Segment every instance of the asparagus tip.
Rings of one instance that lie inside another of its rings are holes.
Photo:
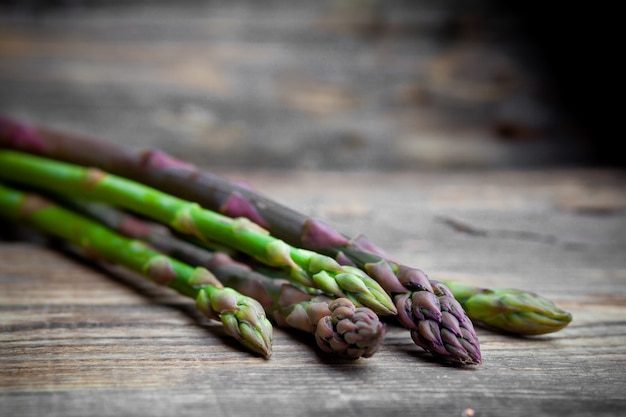
[[[537,294],[521,290],[502,288],[489,289],[454,283],[447,283],[470,317],[478,323],[488,328],[520,335],[537,335],[555,332],[565,328],[572,320],[572,315],[568,312],[563,310],[547,299]]]
[[[271,357],[272,349],[273,328],[266,316],[263,308],[259,302],[252,298],[245,296],[230,288],[209,287],[203,288],[198,295],[197,304],[199,309],[210,318],[217,318],[223,323],[226,333],[236,339],[246,347],[266,358]]]
[[[332,301],[327,305],[332,314],[323,317],[317,324],[315,335],[318,345],[323,351],[336,354],[347,359],[357,359],[361,357],[371,357],[379,348],[382,343],[386,333],[386,328],[377,315],[371,309],[364,307],[356,307],[350,300],[343,298],[339,298]]]

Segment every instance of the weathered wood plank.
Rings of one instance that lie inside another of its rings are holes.
[[[412,169],[416,167],[534,166],[575,163],[592,158],[593,145],[572,132],[570,120],[563,120],[556,102],[549,100],[552,84],[545,81],[533,47],[520,31],[520,21],[503,10],[486,8],[484,1],[436,2],[422,0],[418,2],[249,2],[231,6],[229,2],[157,2],[103,2],[95,7],[66,7],[31,16],[0,12],[0,112],[55,127],[88,133],[137,146],[155,146],[196,162],[209,162],[215,166],[246,166],[252,168]]]
[[[229,341],[219,326],[198,317],[189,301],[129,274],[110,274],[35,243],[5,240],[0,242],[0,409],[1,415],[104,416],[127,414],[244,416],[253,411],[258,416],[308,416],[330,413],[347,416],[410,415],[462,415],[469,408],[478,416],[615,416],[626,412],[626,263],[625,254],[626,192],[624,172],[581,171],[366,174],[295,172],[268,172],[244,173],[232,171],[223,174],[245,180],[280,201],[323,218],[349,233],[363,232],[408,264],[422,267],[433,277],[536,290],[572,313],[575,321],[559,333],[533,338],[515,338],[479,329],[484,364],[470,369],[441,366],[414,345],[404,330],[392,325],[383,348],[372,358],[352,363],[338,362],[318,353],[310,339],[277,329],[273,357],[268,361],[254,357]],[[470,234],[439,219],[452,217],[485,234]],[[601,193],[606,207],[588,211],[590,198]]]

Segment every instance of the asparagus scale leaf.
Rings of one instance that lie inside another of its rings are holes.
[[[169,286],[184,295],[195,299],[197,308],[207,317],[221,321],[227,334],[233,337],[249,349],[265,357],[271,356],[272,328],[261,305],[254,299],[243,295],[230,288],[225,288],[207,269],[199,267],[195,268],[171,258],[151,249],[143,242],[123,237],[98,223],[79,215],[35,194],[21,192],[0,184],[0,215],[8,219],[27,222],[45,232],[60,238],[80,248],[90,256],[95,256],[110,262],[120,265],[149,278],[156,283]]]
[[[540,295],[530,292],[505,288],[484,288],[456,282],[447,281],[446,283],[456,298],[473,319],[487,327],[501,331],[524,335],[538,335],[557,331],[567,326],[572,321],[572,315],[558,307],[553,303]]]
[[[181,199],[134,181],[104,172],[98,169],[84,167],[15,151],[0,150],[0,178],[40,188],[69,197],[91,198],[133,211],[172,227],[180,232],[202,239],[211,239],[245,253],[270,266],[279,267],[290,270],[290,279],[305,286],[317,288],[335,296],[348,298],[356,304],[370,307],[379,314],[395,314],[396,310],[392,300],[379,284],[358,268],[342,266],[330,257],[312,251],[294,247],[272,236],[265,230],[245,218],[234,219],[210,210],[203,209],[198,204]]]
[[[396,305],[405,309],[397,316],[410,328],[420,324],[420,315],[429,310],[434,318],[440,313],[433,307],[432,296],[402,294],[407,281],[401,282],[398,275],[398,264],[372,243],[361,237],[350,239],[324,223],[280,204],[248,188],[234,183],[156,150],[137,152],[124,146],[89,137],[37,127],[7,118],[0,117],[0,145],[83,165],[97,166],[108,171],[134,179],[187,199],[195,200],[203,206],[233,217],[244,216],[267,229],[275,236],[293,245],[320,251],[335,257],[345,263],[357,264],[370,270],[369,274],[381,284],[390,294],[401,294],[396,296]],[[539,295],[518,290],[507,290],[509,294],[517,293],[516,297],[498,297],[498,309],[494,310],[494,295],[485,296],[492,291],[501,294],[503,290],[484,288],[477,292],[481,295],[472,297],[471,309],[457,283],[445,281],[451,288],[456,298],[461,300],[468,316],[476,323],[500,330],[522,334],[535,334],[558,331],[571,321],[571,315],[557,308],[535,308],[532,313],[524,316],[511,312],[526,310],[518,304],[528,302],[532,305]],[[426,305],[413,307],[406,299],[421,299]],[[543,298],[539,304],[545,305],[553,304]],[[507,317],[502,314],[503,309],[510,312]],[[497,319],[489,320],[490,314],[494,314]],[[413,317],[413,310],[418,314]]]
[[[259,301],[264,308],[268,317],[273,318],[276,324],[313,334],[318,345],[323,351],[340,357],[353,360],[362,357],[370,357],[381,347],[386,331],[386,327],[372,310],[366,307],[357,307],[346,298],[332,299],[322,295],[312,295],[282,279],[272,278],[256,271],[249,265],[235,260],[227,253],[211,251],[181,239],[162,227],[105,204],[90,201],[73,199],[67,203],[94,219],[123,235],[139,238],[153,246],[161,252],[194,266],[206,267],[223,284]]]
[[[313,334],[319,348],[323,351],[342,358],[354,360],[362,357],[366,358],[374,355],[383,343],[387,328],[375,312],[366,307],[357,307],[349,300],[343,297],[332,299],[325,295],[312,295],[283,280],[268,277],[233,261],[226,255],[217,254],[221,260],[211,269],[221,282],[238,290],[262,302],[268,315],[274,319],[279,326],[292,328]]]
[[[400,322],[412,331],[427,328],[441,323],[443,317],[439,302],[427,277],[421,270],[401,265],[395,262],[369,241],[362,238],[350,239],[321,221],[307,216],[278,203],[245,187],[228,181],[210,172],[201,170],[191,164],[176,159],[162,152],[155,150],[136,152],[124,146],[86,137],[37,128],[8,119],[0,119],[0,145],[83,165],[96,166],[111,172],[136,180],[177,196],[195,201],[203,206],[232,217],[245,217],[266,229],[273,235],[293,245],[324,253],[334,257],[342,264],[350,264],[364,270],[392,296],[397,309],[404,309],[397,314]],[[427,332],[424,336],[431,337],[439,333]],[[428,326],[422,323],[424,317],[428,317]],[[473,350],[479,352],[479,346],[475,345]],[[442,345],[444,341],[438,339],[438,344]],[[478,355],[475,363],[481,363]]]

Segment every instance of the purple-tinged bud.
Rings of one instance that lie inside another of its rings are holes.
[[[437,358],[444,361],[465,365],[473,365],[480,364],[482,360],[478,343],[472,332],[462,327],[458,335],[448,328],[432,321],[427,320],[419,323],[418,330],[411,330],[411,337],[417,345],[430,352]]]
[[[405,327],[412,330],[417,330],[417,324],[413,316],[413,308],[411,298],[411,294],[407,292],[395,296],[395,303],[397,311],[397,317],[400,323]]]
[[[149,236],[152,232],[153,228],[143,221],[131,216],[123,216],[118,224],[117,223],[116,229],[119,233],[130,238],[139,239]]]
[[[332,322],[329,317],[318,321],[316,328],[314,330],[319,347],[326,352],[332,352],[332,349],[328,346],[323,341],[328,340],[333,337],[334,331],[333,327]]]
[[[418,325],[418,331],[421,339],[433,343],[437,344],[442,344],[441,336],[440,331],[438,324],[430,320],[422,320]]]
[[[362,307],[356,308],[352,302],[343,298],[339,298],[327,304],[331,314],[322,318],[318,323],[315,335],[317,343],[323,351],[336,354],[344,358],[353,359],[372,356],[376,352],[383,340],[386,333],[386,328],[379,318],[371,309]]]
[[[197,309],[204,315],[208,318],[216,320],[220,320],[219,315],[215,312],[211,303],[209,295],[206,289],[202,289],[197,295],[195,304]]]
[[[146,274],[156,283],[162,285],[167,285],[171,281],[177,278],[177,274],[173,269],[171,262],[168,257],[162,256],[156,256],[149,260],[145,268]]]
[[[108,174],[101,170],[96,168],[90,168],[85,171],[84,179],[83,177],[82,187],[86,190],[90,191],[96,188],[99,184],[102,181],[106,178]]]
[[[441,325],[456,335],[461,335],[461,330],[458,319],[453,315],[446,311],[442,311],[442,318]]]
[[[225,288],[218,291],[212,291],[210,295],[210,301],[212,306],[215,311],[221,314],[227,313],[231,313],[235,312],[239,310],[238,304],[238,300],[239,294],[233,290],[229,288]]]
[[[208,270],[202,267],[196,267],[188,281],[190,285],[195,286],[200,286],[209,285],[214,286],[218,288],[223,288],[222,283]]]
[[[304,250],[304,251],[309,257],[309,263],[308,270],[313,273],[321,271],[334,272],[341,272],[345,269],[340,265],[333,258],[315,252]]]
[[[0,116],[0,142],[16,149],[36,153],[44,153],[46,149],[46,143],[42,138],[40,134],[36,128],[32,126],[12,120],[8,118]]]
[[[338,247],[344,246],[350,244],[350,240],[328,225],[316,219],[309,219],[304,223],[303,233],[301,239],[303,244],[307,249],[316,250]]]
[[[335,352],[343,352],[340,354],[344,355],[349,347],[349,344],[344,340],[337,334],[334,334],[332,338],[327,341],[327,342],[330,346]]]
[[[311,324],[315,324],[319,322],[322,318],[327,316],[331,314],[331,311],[329,309],[328,301],[325,297],[321,297],[317,302],[318,298],[311,300],[308,304],[306,308],[307,315]]]
[[[274,305],[274,301],[263,284],[261,282],[254,280],[249,280],[244,283],[238,284],[237,289],[240,293],[256,300],[260,303],[263,308],[270,308]]]
[[[344,291],[355,293],[365,294],[369,294],[370,292],[364,282],[358,277],[351,273],[340,273],[335,276],[335,280]]]
[[[144,168],[158,170],[171,168],[178,169],[183,169],[189,171],[196,171],[197,169],[194,165],[176,158],[159,150],[153,149],[145,150],[141,155],[141,166]]]
[[[426,321],[420,322],[418,326],[418,330],[411,330],[411,337],[416,344],[437,357],[446,357],[448,353],[445,349],[441,339],[440,330],[437,324],[427,319]]]
[[[398,270],[397,275],[399,280],[405,288],[414,291],[424,291],[433,292],[433,289],[427,276],[422,270],[401,265]]]
[[[473,362],[467,364],[478,364],[482,363],[482,357],[480,347],[478,340],[474,337],[470,337],[468,338],[464,337],[459,340],[460,342],[468,353]]]
[[[452,296],[445,295],[438,298],[441,306],[441,311],[447,311],[453,315],[459,322],[464,323],[470,321],[467,317],[464,310],[457,300]]]
[[[435,280],[430,280],[431,286],[432,284],[433,292],[438,296],[442,296],[444,295],[455,298],[452,292],[443,282]]]
[[[243,340],[240,335],[239,326],[239,322],[235,316],[230,314],[224,314],[220,315],[219,319],[222,323],[224,327],[225,333],[232,337],[236,338],[237,340],[241,341]]]
[[[300,304],[296,304],[293,308],[285,318],[285,321],[290,327],[311,333],[315,332],[316,326],[310,322],[309,317],[305,308]]]
[[[461,334],[462,338],[471,342],[471,343],[478,344],[478,339],[476,335],[475,330],[471,321],[469,320],[468,320],[461,329]]]
[[[388,260],[391,260],[391,257],[383,250],[372,242],[365,236],[361,234],[355,238],[351,242],[352,246],[356,247],[365,252],[371,253]]]
[[[439,299],[432,293],[427,291],[416,291],[411,293],[411,297],[413,308],[413,313],[417,319],[421,320],[428,319],[433,320],[437,322],[441,321],[441,308]]]
[[[253,323],[258,321],[258,312],[263,311],[261,305],[255,300],[249,298],[243,302],[238,302],[238,310],[234,312],[239,321]]]
[[[352,260],[352,259],[347,256],[346,256],[344,252],[338,252],[335,258],[336,261],[342,266],[347,266],[356,267],[356,265]]]
[[[365,264],[364,268],[367,274],[375,280],[378,284],[390,294],[406,292],[407,288],[399,281],[388,262],[384,260],[380,260],[379,262]]]
[[[194,203],[190,203],[176,213],[175,217],[172,222],[172,226],[181,232],[186,233],[192,235],[201,239],[206,239],[203,235],[199,230],[195,222],[192,210],[196,210],[200,209],[200,206]]]
[[[440,332],[442,339],[446,346],[449,351],[451,348],[455,349],[455,352],[464,352],[467,350],[463,346],[460,340],[463,340],[457,336],[460,336],[454,333],[449,330],[444,328]]]
[[[252,203],[238,192],[236,191],[231,193],[225,203],[219,208],[219,212],[225,215],[233,218],[242,217],[247,218],[257,224],[266,229],[270,227],[268,223],[260,214]]]
[[[265,229],[256,223],[245,217],[239,217],[232,220],[232,230],[236,233],[242,233],[249,232],[262,234],[269,235],[269,231]]]
[[[351,321],[347,319],[342,319],[337,322],[336,327],[337,331],[341,334],[345,334],[349,332],[354,332],[358,330],[357,325]],[[350,336],[350,334],[346,335],[346,340],[350,343],[355,343],[355,340],[349,340]],[[356,334],[353,335],[353,339],[356,339]]]
[[[290,246],[281,240],[275,240],[265,245],[265,255],[264,260],[272,266],[287,266],[291,267],[295,269],[301,269],[293,260],[290,255]]]
[[[315,284],[315,287],[321,290],[326,293],[341,297],[345,295],[339,285],[338,281],[334,278],[326,271],[322,270],[323,271],[318,272],[311,276],[311,278]]]
[[[234,261],[232,257],[225,253],[221,252],[215,252],[211,257],[209,262],[206,267],[211,270],[219,269],[224,266],[235,264],[239,265],[248,269],[251,269],[247,265]]]
[[[18,214],[20,217],[27,218],[34,213],[38,211],[46,208],[52,205],[50,201],[36,194],[25,194],[21,201],[18,210]]]
[[[311,300],[313,296],[288,283],[285,283],[280,287],[277,305],[282,309],[287,308],[292,305],[306,301]]]

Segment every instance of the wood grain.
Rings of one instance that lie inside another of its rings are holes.
[[[0,3],[0,113],[38,124],[87,134],[136,147],[157,147],[234,179],[245,181],[277,200],[327,221],[351,236],[363,233],[404,263],[424,269],[432,278],[456,280],[488,286],[515,287],[539,292],[573,314],[575,320],[561,332],[540,337],[517,338],[478,329],[485,363],[468,369],[439,365],[413,343],[406,331],[391,324],[383,349],[370,359],[344,363],[320,354],[309,337],[277,329],[271,360],[257,358],[230,341],[219,325],[197,316],[191,302],[128,273],[96,268],[54,248],[30,233],[11,234],[7,224],[0,222],[0,416],[152,416],[279,417],[333,415],[345,417],[414,416],[551,416],[573,417],[626,415],[626,177],[625,171],[562,168],[594,160],[594,147],[602,138],[583,141],[549,98],[553,92],[537,67],[533,47],[517,31],[519,20],[502,9],[486,10],[483,2],[387,1],[144,2],[130,1],[39,1],[26,3],[47,6],[37,12],[10,9],[21,2]],[[611,126],[602,103],[602,126]]]
[[[0,113],[57,128],[92,134],[136,146],[161,148],[182,158],[221,167],[313,169],[412,169],[416,167],[521,167],[579,163],[594,159],[593,151],[600,138],[584,139],[576,128],[578,120],[568,120],[559,105],[537,58],[537,48],[521,33],[519,17],[501,8],[488,8],[482,0],[466,0],[461,7],[453,2],[417,1],[318,1],[313,3],[282,1],[211,2],[187,0],[181,2],[100,0],[89,8],[90,1],[31,1],[52,6],[36,13],[0,12]]]
[[[626,257],[626,173],[611,171],[573,170],[569,171],[362,174],[299,172],[222,172],[226,177],[244,179],[280,201],[324,218],[348,233],[363,232],[406,263],[424,268],[432,278],[452,279],[486,285],[524,288],[539,292],[573,314],[575,320],[560,333],[522,339],[478,329],[485,363],[468,369],[440,365],[413,344],[407,332],[390,323],[389,334],[381,350],[372,358],[351,362],[338,361],[318,353],[310,338],[277,329],[272,359],[258,359],[227,339],[220,326],[197,316],[190,301],[128,273],[98,269],[32,239],[10,239],[5,226],[0,248],[0,415],[28,416],[188,415],[241,416],[310,416],[328,413],[345,416],[416,415],[464,416],[469,408],[478,416],[617,416],[626,413]],[[483,233],[468,233],[441,220],[451,218]],[[603,195],[604,210],[587,210],[594,195]]]

